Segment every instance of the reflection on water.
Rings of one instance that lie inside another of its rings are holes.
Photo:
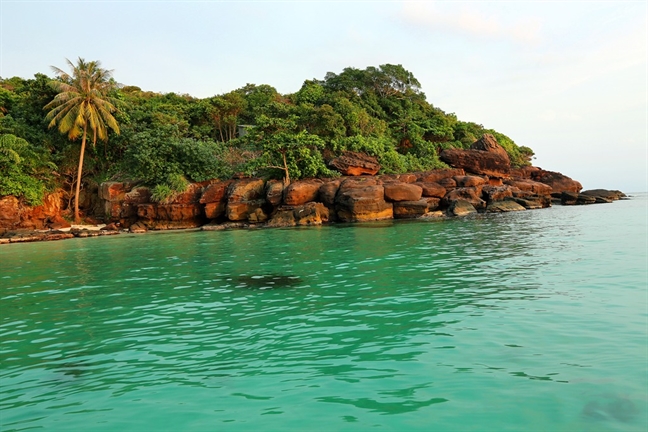
[[[443,221],[341,225],[308,229],[175,233],[83,239],[0,248],[1,427],[4,431],[40,427],[50,430],[138,430],[144,429],[177,430],[251,429],[364,429],[375,427],[398,430],[506,430],[645,430],[646,424],[645,327],[646,323],[645,208],[640,201],[589,208],[562,208]]]

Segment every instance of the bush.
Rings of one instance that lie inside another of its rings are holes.
[[[174,192],[179,192],[185,189],[188,181],[198,182],[215,178],[228,178],[231,174],[231,167],[223,158],[225,149],[224,144],[218,143],[208,140],[197,140],[190,138],[181,138],[165,135],[161,132],[147,131],[135,135],[125,154],[125,171],[133,177],[138,179],[151,186],[164,185]],[[164,188],[158,188],[159,196],[165,198]]]
[[[31,146],[27,141],[12,134],[2,134],[0,138],[0,173],[0,196],[12,195],[24,199],[30,205],[38,205],[42,203],[45,192],[53,186],[53,179],[56,166],[49,159],[49,154]]]

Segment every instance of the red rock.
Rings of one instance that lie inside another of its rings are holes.
[[[264,198],[264,186],[265,182],[261,179],[243,179],[233,182],[231,185],[228,192],[228,203],[256,200]]]
[[[304,225],[320,225],[329,221],[329,209],[321,203],[310,202],[303,205],[294,207],[290,206],[286,206],[279,208],[267,225],[270,227],[286,227]]]
[[[269,180],[266,184],[266,200],[271,206],[276,207],[280,205],[283,199],[284,185],[282,181],[276,180]]]
[[[425,183],[438,183],[440,180],[457,176],[461,176],[465,175],[465,171],[462,169],[440,169],[426,172],[419,175],[417,181]]]
[[[494,136],[490,134],[484,134],[481,138],[472,144],[470,148],[474,150],[484,151],[496,154],[506,161],[507,164],[510,165],[510,159],[506,151],[503,147],[498,144]]]
[[[284,204],[291,206],[295,206],[302,205],[308,202],[313,202],[317,201],[320,188],[322,184],[322,180],[317,179],[304,180],[296,181],[287,186],[284,191]]]
[[[231,221],[242,221],[247,220],[249,215],[258,209],[262,207],[266,200],[250,200],[252,201],[234,202],[228,202],[226,206],[226,217]]]
[[[342,180],[337,180],[330,181],[321,185],[319,189],[319,197],[322,203],[324,203],[327,207],[332,208],[335,202],[335,198]]]
[[[449,216],[459,216],[457,217],[465,216],[476,213],[477,211],[471,203],[464,200],[456,200],[451,203],[447,211]]]
[[[481,194],[481,188],[457,188],[447,193],[443,200],[448,206],[451,206],[452,202],[460,200],[465,201],[471,204],[474,208],[479,209],[484,209],[487,203],[480,198]]]
[[[506,184],[517,188],[523,191],[525,191],[540,195],[550,195],[552,191],[552,187],[543,183],[527,179],[508,179],[503,182]]]
[[[394,203],[393,210],[394,218],[404,219],[405,218],[417,218],[423,215],[428,212],[429,206],[427,199],[421,199],[414,201],[402,201]]]
[[[455,176],[453,177],[458,187],[473,187],[483,185],[488,183],[488,177],[484,178],[478,176],[467,175],[463,176]]]
[[[495,177],[508,177],[510,166],[509,160],[496,153],[478,150],[444,149],[439,156],[442,161],[456,168],[461,168],[470,173]]]
[[[505,201],[499,201],[490,203],[486,208],[486,212],[493,213],[498,213],[516,211],[524,211],[526,208],[516,202],[511,200],[507,200]]]
[[[225,213],[227,202],[227,195],[229,186],[232,184],[232,180],[212,183],[205,187],[201,196],[199,202],[205,205],[204,212],[205,210],[205,216],[209,219],[216,219],[220,217]]]
[[[13,229],[17,227],[20,222],[20,214],[19,201],[16,197],[12,196],[6,196],[1,198],[0,199],[0,227],[6,229]]]
[[[418,182],[414,183],[422,188],[422,197],[433,197],[442,198],[447,192],[446,188],[441,185],[437,183],[430,183]]]
[[[452,178],[443,178],[438,180],[438,184],[442,186],[447,190],[453,189],[457,186],[456,181]]]
[[[421,199],[422,195],[422,188],[420,185],[398,182],[392,183],[384,183],[384,196],[387,201],[417,201]]]
[[[517,189],[509,185],[503,186],[493,186],[487,185],[482,188],[482,195],[483,199],[490,203],[491,202],[504,200],[504,199],[513,197],[513,192]]]
[[[340,156],[335,158],[329,162],[329,166],[335,169],[344,175],[348,176],[371,175],[375,175],[380,169],[380,165],[376,158],[375,158],[363,153],[353,152],[345,152]]]
[[[376,181],[355,181],[351,179],[346,179],[341,184],[335,200],[335,207],[338,217],[345,222],[391,219],[393,216],[393,207],[391,203],[387,203],[384,199],[384,187]]]
[[[570,192],[579,193],[582,189],[581,183],[570,178],[560,173],[556,172],[541,170],[531,172],[531,178],[532,180],[546,184],[552,187],[552,193]]]
[[[438,209],[440,204],[441,199],[437,197],[430,197],[426,198],[423,198],[427,201],[428,205],[428,212],[434,211]]]
[[[66,228],[70,228],[71,226],[72,225],[59,214],[56,214],[49,219],[49,223],[46,225],[51,229],[57,230],[59,229]]]
[[[227,198],[228,188],[233,182],[233,180],[228,180],[226,181],[221,181],[215,182],[210,184],[205,187],[200,198],[199,202],[203,204],[214,203],[222,203],[226,202]]]

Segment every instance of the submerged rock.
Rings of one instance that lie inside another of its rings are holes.
[[[258,275],[253,275],[249,276],[245,275],[239,276],[232,278],[237,288],[267,289],[290,288],[302,283],[303,281],[300,277],[291,275],[271,274],[262,274]]]

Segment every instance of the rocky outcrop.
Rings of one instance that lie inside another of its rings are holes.
[[[463,169],[467,172],[479,175],[491,176],[497,178],[505,178],[509,176],[510,168],[510,160],[506,152],[495,140],[492,135],[486,134],[481,139],[474,143],[469,150],[453,149],[444,149],[439,156],[442,161],[455,168],[459,168]]]
[[[582,189],[581,183],[570,178],[558,172],[547,171],[540,169],[531,172],[531,180],[545,184],[551,187],[552,189],[551,193],[557,193],[568,192],[579,193]]]
[[[448,215],[460,217],[469,215],[477,213],[477,210],[473,207],[471,203],[463,200],[457,200],[452,202],[447,212]]]
[[[226,207],[226,216],[229,221],[243,221],[247,220],[249,215],[264,205],[265,201],[265,182],[261,179],[243,179],[234,182],[229,186],[228,199]]]
[[[177,229],[184,229],[200,227],[206,223],[207,219],[204,212],[204,208],[200,201],[203,194],[203,189],[209,183],[205,182],[203,183],[193,183],[189,185],[185,191],[173,197],[172,201],[168,203],[142,203],[137,205],[137,214],[139,221],[145,225],[148,229],[156,230]]]
[[[393,204],[385,202],[384,195],[384,187],[377,180],[369,178],[355,179],[350,178],[345,180],[341,183],[335,199],[335,210],[340,221],[347,222],[351,222],[390,219],[393,218]]]
[[[377,174],[380,169],[380,165],[377,160],[377,159],[366,154],[357,152],[345,152],[340,156],[335,158],[329,162],[329,166],[339,172],[343,175],[348,176],[373,175]]]
[[[492,213],[498,213],[516,211],[523,211],[527,209],[515,201],[511,200],[507,200],[501,201],[494,202],[488,205],[485,212]]]
[[[598,198],[602,198],[609,201],[613,201],[621,199],[626,198],[626,195],[622,192],[618,190],[594,189],[592,190],[581,191],[581,195],[593,196]]]
[[[227,203],[227,198],[228,190],[233,181],[231,179],[226,181],[220,181],[212,183],[206,186],[199,200],[199,203],[204,205],[205,218],[213,220],[220,218],[225,214]]]
[[[384,183],[384,195],[386,200],[391,202],[410,201],[417,201],[421,199],[423,190],[421,186],[415,184],[399,182],[395,182]]]
[[[36,206],[29,206],[20,200],[13,196],[0,197],[0,234],[13,230],[28,229],[32,230],[57,229],[70,227],[70,224],[62,216],[62,204],[63,194],[60,190],[46,195],[43,200],[43,204]]]
[[[308,180],[302,180],[293,182],[285,188],[283,200],[286,205],[291,206],[297,206],[302,205],[308,202],[312,202],[317,201],[320,188],[323,182],[318,179],[310,179]]]
[[[329,221],[329,209],[321,203],[310,202],[303,205],[295,206],[284,206],[278,209],[268,223],[267,227],[286,227],[297,226],[320,225]]]
[[[508,185],[519,189],[520,190],[530,192],[535,194],[544,195],[550,195],[552,192],[552,187],[544,183],[539,182],[528,179],[516,178],[504,180],[504,183]]]

